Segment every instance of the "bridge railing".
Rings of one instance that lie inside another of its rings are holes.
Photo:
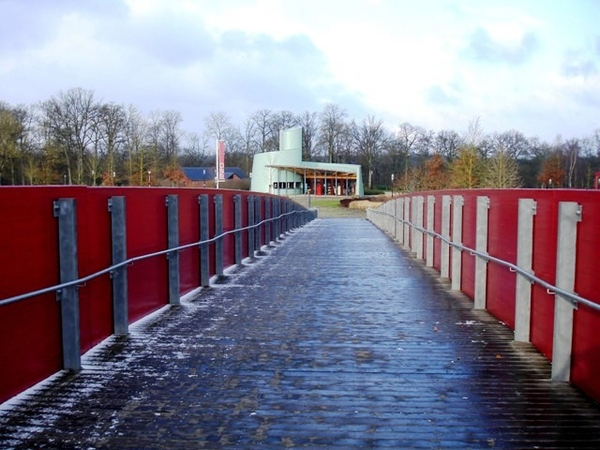
[[[439,271],[441,277],[450,280],[452,290],[460,290],[473,299],[475,308],[486,309],[514,330],[516,340],[533,343],[552,363],[552,379],[556,381],[571,381],[595,399],[600,401],[600,381],[596,375],[600,369],[600,336],[597,332],[600,326],[600,279],[597,272],[596,255],[600,246],[600,193],[593,191],[555,190],[470,190],[466,191],[437,191],[403,195],[367,212],[367,218],[391,235],[425,265]]]
[[[111,334],[126,335],[130,323],[168,304],[179,305],[181,295],[209,285],[211,277],[223,277],[225,267],[242,264],[243,259],[259,256],[262,247],[277,241],[288,231],[303,225],[317,216],[315,212],[285,198],[243,191],[144,188],[34,187],[26,188],[0,188],[0,362],[0,403],[61,369],[80,370],[81,355]]]

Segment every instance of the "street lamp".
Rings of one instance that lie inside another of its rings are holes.
[[[391,196],[393,199],[394,195],[393,191],[394,185],[394,175],[392,172],[391,177]]]
[[[148,186],[151,186],[151,170],[149,170],[147,171],[148,179]]]

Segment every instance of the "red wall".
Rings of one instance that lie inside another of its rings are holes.
[[[491,200],[488,215],[488,253],[492,256],[516,265],[518,226],[518,204],[520,197],[536,200],[536,214],[534,218],[533,249],[533,270],[536,276],[551,284],[555,284],[559,202],[576,202],[582,205],[582,220],[578,225],[575,291],[579,296],[600,304],[600,279],[597,268],[597,255],[600,248],[600,191],[515,189],[511,190],[464,190],[421,192],[409,195],[409,197],[424,196],[426,212],[428,195],[435,196],[434,230],[441,235],[442,195],[461,195],[464,199],[462,229],[462,244],[475,250],[477,196],[487,196]],[[571,381],[596,400],[600,401],[600,342],[600,313],[580,304],[574,315],[574,324],[571,375]],[[514,330],[515,324],[515,302],[516,274],[503,266],[490,262],[487,266],[487,310]],[[548,359],[552,359],[552,349],[554,318],[554,295],[548,293],[545,288],[535,284],[532,288],[531,311],[531,341]],[[474,297],[475,257],[463,250],[461,270],[461,290],[470,297]],[[439,271],[441,267],[441,240],[434,239],[434,267]]]
[[[124,195],[126,204],[127,258],[165,250],[167,246],[167,195],[177,195],[179,208],[179,235],[180,245],[198,242],[200,238],[198,196],[208,194],[210,238],[215,235],[214,195],[223,195],[223,230],[234,230],[234,195],[241,195],[242,227],[247,226],[248,196],[257,193],[208,189],[132,188],[97,188],[60,186],[56,187],[0,187],[0,300],[59,284],[58,223],[53,214],[53,202],[60,198],[75,198],[77,214],[78,268],[80,278],[111,266],[111,216],[108,209],[108,198]],[[53,292],[0,307],[0,403],[61,369],[62,365],[62,352],[60,318],[60,305]],[[167,258],[163,255],[133,263],[127,268],[129,320],[133,322],[168,303]],[[113,333],[112,283],[107,273],[79,287],[81,353],[85,352]],[[180,252],[180,293],[186,293],[200,286],[199,248],[194,246]],[[233,234],[224,238],[224,267],[235,264],[235,238]],[[243,235],[242,257],[248,257],[248,234],[246,230]],[[210,247],[210,275],[215,275],[214,245]],[[261,194],[262,219],[265,212],[264,201],[274,197]]]

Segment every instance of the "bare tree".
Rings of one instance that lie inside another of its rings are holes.
[[[328,162],[332,163],[337,161],[337,155],[340,138],[346,129],[345,118],[347,113],[339,106],[331,103],[326,105],[320,115],[319,142],[323,147],[326,153]]]
[[[315,148],[317,138],[318,124],[317,114],[306,111],[297,118],[297,122],[302,128],[302,151],[303,159],[308,161],[312,159]]]
[[[256,137],[259,152],[265,152],[278,150],[276,143],[278,137],[273,134],[273,125],[274,115],[272,111],[264,109],[252,114],[250,120],[254,122],[256,126]]]
[[[244,160],[244,170],[249,174],[252,166],[252,158],[259,150],[257,139],[257,127],[255,122],[248,118],[244,123],[242,128],[239,132],[241,140],[240,144],[241,146],[241,150]]]
[[[406,122],[400,124],[397,130],[395,139],[399,147],[398,151],[405,157],[404,166],[404,177],[407,183],[409,182],[409,175],[411,164],[411,156],[417,153],[420,140],[425,130],[420,127],[419,127]]]
[[[96,118],[98,111],[98,105],[94,98],[94,91],[74,88],[65,92],[61,91],[57,97],[53,97],[42,104],[42,110],[44,114],[44,120],[54,140],[62,147],[67,160],[69,183],[73,183],[71,167],[69,163],[70,154],[74,154],[76,162],[74,183],[81,184],[84,180],[84,163],[95,138],[94,130]]]
[[[484,132],[482,127],[480,123],[480,117],[476,117],[469,122],[468,128],[465,134],[463,139],[465,145],[471,147],[478,148],[482,142],[484,138]]]
[[[171,110],[167,110],[162,113],[161,134],[162,150],[163,148],[165,163],[168,165],[175,163],[180,147],[180,141],[183,135],[183,134],[179,127],[182,120],[181,114],[177,111]]]
[[[98,166],[96,169],[98,176],[102,175],[102,183],[108,185],[114,185],[117,170],[116,161],[118,155],[123,149],[126,139],[126,126],[127,120],[126,113],[122,105],[112,103],[100,105],[97,121],[99,146],[101,144],[105,157],[103,174],[101,174]]]
[[[373,172],[374,162],[381,153],[385,142],[386,136],[382,121],[372,116],[368,116],[359,126],[353,121],[350,126],[351,134],[357,149],[357,153],[365,160],[368,177],[368,186],[372,189],[373,181]]]
[[[231,120],[228,114],[222,111],[220,112],[211,112],[205,119],[205,129],[207,134],[215,140],[220,140],[224,139],[226,133],[231,126]]]
[[[384,145],[384,149],[383,157],[380,162],[388,169],[390,175],[395,174],[408,173],[405,169],[405,165],[408,161],[406,149],[403,147],[399,139],[394,135],[390,135]]]
[[[17,148],[19,152],[19,158],[21,170],[21,184],[28,184],[32,185],[39,181],[40,166],[41,158],[39,134],[36,126],[35,109],[27,106],[19,106],[14,109],[15,113],[21,126],[21,131],[17,140]]]
[[[12,109],[8,104],[0,103],[0,184],[2,184],[3,173],[8,166],[14,166],[14,160],[18,157],[17,143],[18,138],[22,131],[22,127]],[[12,180],[12,184],[14,184],[14,175],[11,175]]]
[[[575,170],[578,162],[580,150],[580,144],[578,139],[572,139],[564,143],[564,153],[566,158],[567,178],[567,187],[571,188],[574,187],[575,182],[574,177]]]
[[[151,169],[149,159],[149,148],[147,144],[149,125],[147,121],[134,106],[130,106],[127,111],[126,124],[126,141],[125,146],[128,157],[128,176],[130,184],[139,185],[144,185],[144,178]]]
[[[418,151],[419,143],[423,136],[426,131],[422,128],[406,122],[400,124],[398,128],[396,133],[396,137],[400,144],[407,153],[412,153]]]
[[[202,166],[206,164],[208,158],[209,138],[205,135],[200,135],[196,133],[191,133],[186,135],[186,143],[183,148],[182,154],[179,158],[179,164],[182,166]]]
[[[458,150],[462,144],[462,139],[456,131],[452,130],[441,130],[435,136],[433,145],[435,153],[439,154],[446,158],[448,161],[452,161],[458,155]]]
[[[495,133],[491,138],[491,143],[494,153],[499,151],[506,152],[512,159],[517,159],[528,156],[530,151],[530,144],[528,140],[524,135],[524,134],[516,130],[511,130],[501,133]]]
[[[280,111],[274,115],[272,123],[272,129],[274,137],[276,137],[277,141],[279,140],[279,135],[282,130],[284,130],[295,127],[298,125],[297,119],[292,112],[288,111]]]

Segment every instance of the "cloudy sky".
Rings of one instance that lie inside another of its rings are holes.
[[[0,0],[0,100],[12,105],[32,104],[77,86],[94,92],[98,100],[137,106],[144,114],[154,110],[176,110],[182,113],[184,130],[201,133],[205,117],[211,112],[224,111],[238,124],[259,109],[320,112],[327,103],[339,104],[357,122],[371,115],[383,120],[391,128],[405,121],[432,130],[453,129],[462,133],[477,116],[485,133],[514,129],[552,142],[559,133],[564,138],[587,136],[600,127],[600,0],[411,0]]]

